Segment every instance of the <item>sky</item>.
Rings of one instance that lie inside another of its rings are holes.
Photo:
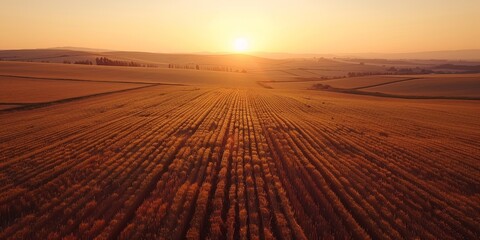
[[[255,52],[310,53],[358,53],[373,52],[386,53],[470,49],[480,49],[480,0],[404,0],[400,1],[386,0],[264,0],[260,1],[250,0],[235,1],[231,0],[177,0],[173,1],[151,0],[88,0],[76,1],[54,0],[0,0],[0,49],[17,49],[71,46],[104,49],[175,53],[180,52],[231,52],[239,49],[235,42],[249,43],[240,49]]]

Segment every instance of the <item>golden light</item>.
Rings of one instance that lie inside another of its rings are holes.
[[[238,38],[234,40],[233,46],[235,51],[238,52],[244,52],[248,51],[249,47],[249,43],[247,39],[245,38]]]

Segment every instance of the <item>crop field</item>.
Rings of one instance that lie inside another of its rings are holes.
[[[394,239],[409,238],[432,239],[477,239],[480,235],[480,165],[480,124],[478,117],[480,106],[476,101],[422,100],[387,99],[378,102],[369,97],[314,91],[292,91],[262,88],[171,86],[159,85],[27,110],[0,114],[0,239],[284,239]]]

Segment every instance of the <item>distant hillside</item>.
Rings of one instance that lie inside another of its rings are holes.
[[[258,57],[249,55],[237,54],[219,54],[215,55],[197,54],[171,54],[159,53],[139,52],[117,51],[97,52],[99,51],[79,51],[83,48],[76,48],[77,50],[62,48],[56,48],[52,49],[33,49],[11,50],[0,50],[0,60],[7,61],[47,62],[57,63],[81,61],[87,60],[94,62],[96,58],[102,57],[106,57],[113,60],[126,61],[133,61],[142,64],[152,64],[165,67],[169,64],[190,64],[215,65],[224,65],[252,69],[263,67],[267,65],[274,65],[284,62],[281,60],[277,60]]]
[[[102,49],[90,48],[78,47],[74,47],[66,46],[64,47],[58,47],[50,48],[48,49],[65,50],[79,51],[90,52],[110,52],[114,50]]]
[[[299,54],[291,53],[286,53],[266,52],[253,52],[252,55],[265,58],[276,59],[289,59],[308,58],[330,58],[337,57],[337,55],[333,54],[307,54],[297,53]]]
[[[347,53],[325,54],[320,53],[316,54],[303,54],[264,52],[259,52],[253,53],[253,55],[267,58],[280,59],[310,58],[323,58],[332,58],[336,57],[345,58],[353,58],[376,59],[395,59],[400,60],[405,59],[414,60],[480,60],[480,49],[469,49],[465,50],[439,51],[412,52],[408,53]]]
[[[425,73],[431,70],[439,72],[478,72],[477,68],[480,63],[472,60],[405,60],[414,55],[397,54],[397,59],[382,55],[375,58],[329,58],[324,55],[281,54],[272,56],[282,56],[287,58],[269,58],[243,54],[176,54],[122,51],[109,51],[105,52],[91,51],[81,51],[82,48],[74,48],[78,50],[59,48],[53,49],[40,49],[6,50],[0,51],[0,60],[7,61],[63,63],[96,64],[96,58],[106,58],[110,61],[126,63],[117,66],[145,66],[165,68],[173,67],[179,69],[194,69],[214,71],[221,69],[227,69],[240,72],[244,70],[250,73],[262,74],[271,76],[273,81],[276,77],[296,77],[319,78],[325,77],[336,78],[347,76],[359,76],[394,73]],[[447,52],[432,52],[428,53],[417,53],[416,58],[439,56],[446,56]],[[461,51],[449,52],[449,57],[458,56]],[[470,53],[473,59],[475,50],[466,51],[462,53]],[[400,69],[397,72],[391,69]]]
[[[480,49],[469,49],[467,50],[462,50],[440,51],[413,52],[411,53],[363,53],[343,54],[343,57],[348,57],[371,58],[394,59],[411,59],[428,60],[432,59],[451,60],[480,60]]]
[[[434,68],[439,69],[443,69],[458,70],[474,72],[480,72],[480,65],[462,65],[446,64],[442,64],[444,65],[439,65]]]
[[[192,63],[208,65],[208,64],[215,65],[223,65],[236,66],[246,68],[256,68],[258,67],[282,62],[281,60],[277,60],[241,54],[217,54],[213,55],[201,54],[170,54],[160,53],[138,52],[132,52],[120,51],[118,52],[105,52],[104,55],[113,58],[117,58],[128,59],[134,61],[142,61],[159,64],[167,64],[171,63],[176,64],[187,64]]]

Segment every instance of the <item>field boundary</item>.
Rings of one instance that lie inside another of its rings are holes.
[[[408,95],[402,95],[390,94],[378,92],[371,92],[361,91],[357,89],[347,89],[331,87],[330,85],[316,84],[306,90],[316,90],[332,92],[348,94],[352,94],[369,96],[380,97],[390,98],[409,99],[418,99],[433,100],[437,99],[454,100],[480,100],[480,97],[466,97],[458,96],[459,97],[452,96],[430,96]]]

